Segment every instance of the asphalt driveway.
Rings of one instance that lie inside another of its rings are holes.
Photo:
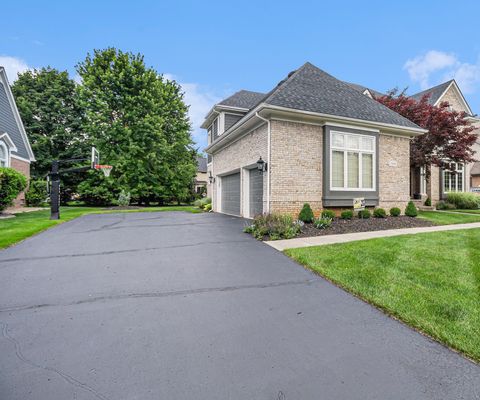
[[[480,397],[480,367],[396,321],[302,268],[272,248],[254,240],[241,232],[243,220],[220,215],[165,212],[91,215],[63,224],[0,253],[0,399],[112,399],[272,400],[339,399],[474,399]]]

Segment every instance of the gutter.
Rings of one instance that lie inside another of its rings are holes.
[[[255,112],[255,116],[261,120],[265,121],[267,124],[267,208],[266,212],[269,213],[270,211],[270,185],[271,163],[271,121],[259,115],[258,112]]]

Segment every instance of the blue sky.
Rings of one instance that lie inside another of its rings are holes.
[[[205,135],[198,127],[204,115],[215,102],[240,89],[268,91],[290,71],[309,61],[340,79],[362,84],[382,92],[396,86],[403,88],[408,86],[411,94],[455,76],[475,114],[480,112],[480,2],[476,1],[332,1],[245,1],[239,2],[213,1],[138,1],[130,2],[97,0],[79,2],[41,1],[6,2],[3,6],[2,31],[0,38],[0,62],[12,77],[18,70],[49,65],[75,74],[74,65],[93,49],[114,46],[126,51],[139,52],[145,55],[146,63],[182,84],[190,105],[195,139],[201,148],[205,146]]]

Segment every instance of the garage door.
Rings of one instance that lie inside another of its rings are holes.
[[[249,171],[249,203],[250,207],[249,212],[250,218],[255,216],[263,213],[263,173],[256,168]]]
[[[222,212],[235,215],[240,215],[240,173],[237,173],[221,177],[221,196]]]

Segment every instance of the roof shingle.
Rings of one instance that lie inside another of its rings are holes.
[[[218,105],[222,105],[226,106],[242,108],[251,110],[265,95],[264,93],[250,91],[244,90],[240,90],[229,97],[219,102]]]

